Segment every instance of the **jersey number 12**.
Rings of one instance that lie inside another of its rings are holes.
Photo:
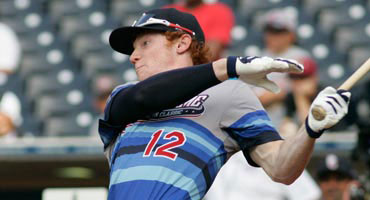
[[[176,152],[170,151],[173,149],[177,147],[183,146],[186,141],[186,138],[184,133],[179,131],[173,131],[168,133],[163,136],[163,139],[168,140],[175,138],[175,140],[172,140],[156,148],[153,155],[155,157],[164,157],[175,161],[178,155]],[[154,132],[149,143],[147,145],[144,152],[143,157],[148,157],[150,156],[153,149],[155,147],[161,136],[164,131],[165,130],[161,129],[155,132]]]

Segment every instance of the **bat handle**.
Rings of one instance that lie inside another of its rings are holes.
[[[318,121],[322,121],[326,116],[326,112],[324,108],[321,106],[317,105],[313,107],[311,111],[312,116],[313,114],[314,119]]]

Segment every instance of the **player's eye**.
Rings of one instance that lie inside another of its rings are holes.
[[[144,41],[143,42],[143,46],[145,46],[149,45],[150,42],[146,40]]]

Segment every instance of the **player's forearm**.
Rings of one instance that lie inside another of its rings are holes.
[[[325,130],[333,126],[337,123],[344,117],[348,110],[348,105],[351,94],[347,91],[343,90],[336,90],[330,86],[321,91],[311,105],[310,110],[316,106],[322,107],[325,111],[326,115],[324,119],[316,120],[310,111],[304,125],[299,130],[297,134],[290,137],[283,141],[272,142],[257,146],[251,153],[253,160],[258,164],[263,167],[272,179],[278,182],[289,184],[295,181],[303,171],[311,156],[315,142],[315,138],[319,138]]]
[[[294,182],[300,175],[303,171],[310,159],[314,147],[315,139],[312,138],[307,134],[305,125],[302,125],[298,131],[298,133],[287,138],[282,142],[277,155],[274,166],[277,168],[275,174],[277,174],[277,179],[281,179],[285,184],[290,184]]]
[[[298,133],[286,138],[282,141],[267,143],[260,147],[258,147],[253,151],[251,155],[254,161],[259,164],[272,179],[272,180],[286,184],[291,184],[297,179],[304,169],[309,160],[310,159],[314,144],[314,139],[310,138],[307,134],[305,130],[305,126],[304,125],[299,129]]]

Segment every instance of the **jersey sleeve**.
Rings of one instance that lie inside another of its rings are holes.
[[[212,18],[214,23],[209,23],[207,26],[207,30],[205,30],[206,34],[207,40],[216,40],[220,41],[223,45],[229,45],[231,41],[231,34],[230,34],[235,22],[234,21],[234,16],[233,12],[230,7],[229,7],[225,4],[219,2],[211,5],[213,13]]]
[[[110,109],[112,102],[113,98],[121,91],[127,88],[131,87],[136,84],[134,82],[130,82],[122,85],[117,86],[112,92],[107,100],[106,105],[104,111],[104,119],[99,119],[99,134],[102,141],[104,145],[104,149],[112,142],[123,129],[125,127],[119,126],[114,126],[108,123],[110,113]]]
[[[273,124],[256,95],[252,91],[248,85],[238,80],[235,80],[239,82],[235,87],[230,98],[230,104],[224,113],[222,118],[221,125],[231,138],[233,138],[238,144],[249,164],[258,168],[258,165],[253,161],[249,155],[250,150],[255,146],[282,139]]]

